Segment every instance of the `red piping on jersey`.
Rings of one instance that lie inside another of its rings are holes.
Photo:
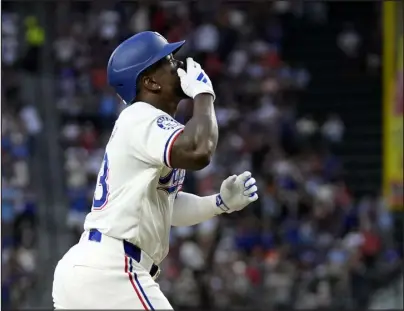
[[[171,166],[171,154],[172,148],[176,140],[179,136],[179,135],[183,133],[183,129],[179,131],[178,131],[171,140],[168,147],[167,154],[167,161],[170,168]]]

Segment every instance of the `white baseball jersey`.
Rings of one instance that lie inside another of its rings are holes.
[[[106,235],[131,242],[139,247],[153,259],[156,264],[160,263],[168,253],[172,211],[176,195],[181,188],[185,177],[185,170],[179,169],[171,169],[170,164],[170,152],[175,139],[182,133],[184,126],[176,121],[166,113],[144,102],[136,102],[122,111],[116,122],[108,143],[97,181],[91,212],[87,215],[84,225],[84,230],[97,229]]]

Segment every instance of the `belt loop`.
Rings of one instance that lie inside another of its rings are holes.
[[[154,274],[151,272],[150,273],[151,277],[152,275],[153,280],[156,280],[159,276],[161,272],[161,270],[159,266],[155,265],[151,268],[153,269],[153,267],[156,267],[157,269]]]
[[[140,263],[141,259],[141,253],[142,251],[138,247],[133,244],[132,244],[125,240],[123,240],[124,252],[128,255],[132,257],[133,259],[139,263]]]

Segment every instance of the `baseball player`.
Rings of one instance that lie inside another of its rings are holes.
[[[163,309],[168,310],[173,309],[155,281],[159,273],[159,265],[169,251],[170,226],[191,226],[221,214],[237,212],[258,199],[256,182],[249,172],[231,176],[222,182],[219,194],[203,197],[180,191],[185,177],[185,170],[200,170],[208,165],[217,145],[218,130],[214,107],[215,94],[210,79],[198,63],[188,57],[186,65],[172,57],[186,41],[170,43],[158,33],[147,31],[133,36],[120,44],[110,56],[107,71],[109,84],[128,107],[123,110],[116,122],[106,149],[95,189],[91,212],[87,215],[84,225],[84,231],[79,242],[70,249],[59,262],[55,270],[52,295],[55,309],[141,309],[148,310]],[[185,126],[173,119],[179,100],[189,97],[193,99],[193,116]]]

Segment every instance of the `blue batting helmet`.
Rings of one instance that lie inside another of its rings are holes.
[[[114,51],[110,57],[107,68],[107,76],[109,85],[113,87],[117,93],[126,104],[131,104],[136,96],[136,83],[139,76],[143,71],[168,55],[177,52],[185,42],[185,40],[180,42],[170,43],[162,36],[156,32],[146,31],[135,35],[122,42]]]

